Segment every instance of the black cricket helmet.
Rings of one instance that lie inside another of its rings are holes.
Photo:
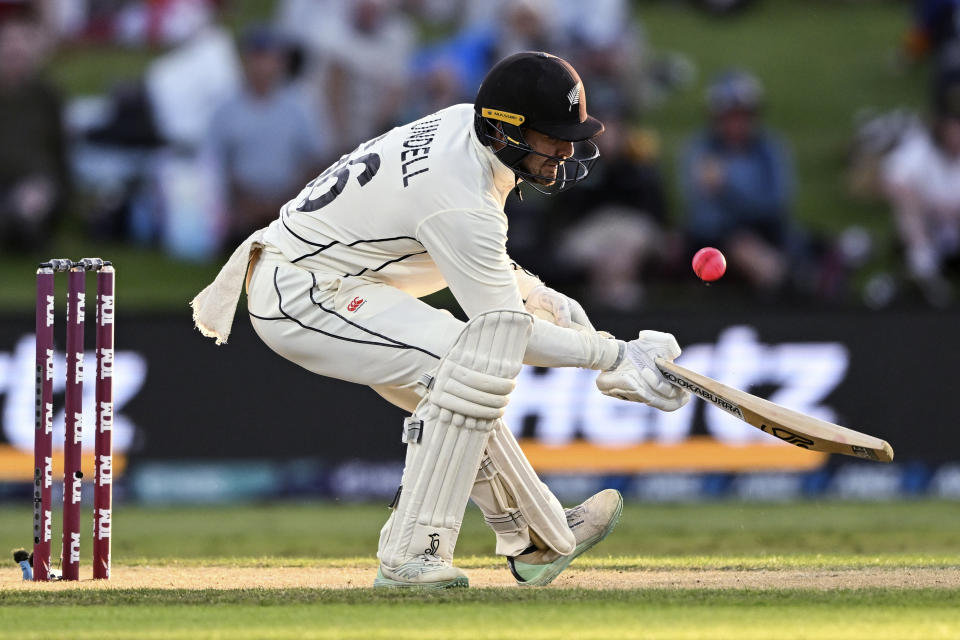
[[[582,81],[573,67],[563,59],[544,52],[524,52],[509,56],[496,64],[485,76],[475,100],[475,130],[482,144],[494,147],[504,145],[494,152],[499,160],[513,170],[518,179],[523,179],[534,188],[548,195],[560,192],[586,178],[599,156],[599,150],[591,139],[603,132],[604,126],[599,120],[587,114],[586,97]],[[558,139],[574,143],[574,155],[568,159],[535,151],[525,140],[523,131],[528,128]],[[520,162],[530,153],[558,162],[557,178],[548,178],[524,170]]]

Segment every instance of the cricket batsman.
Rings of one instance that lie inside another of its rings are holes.
[[[571,64],[548,53],[524,52],[503,59],[486,74],[473,105],[455,105],[369,140],[339,159],[281,208],[278,219],[239,246],[213,283],[193,300],[194,319],[203,334],[226,342],[245,278],[249,313],[255,331],[272,350],[314,373],[366,385],[412,415],[404,420],[402,438],[407,446],[404,473],[379,540],[376,587],[467,587],[469,578],[453,564],[454,550],[468,498],[479,506],[516,581],[522,585],[548,585],[569,563],[608,535],[620,517],[623,499],[616,490],[605,490],[567,511],[531,467],[502,416],[522,364],[546,367],[580,367],[598,370],[597,385],[602,393],[672,412],[687,403],[690,394],[669,384],[653,363],[658,356],[672,361],[681,351],[671,334],[645,330],[628,343],[594,329],[580,304],[548,286],[513,262],[506,252],[508,221],[503,204],[521,182],[548,195],[558,193],[585,179],[600,153],[591,139],[603,132],[603,123],[588,115],[583,83]],[[470,321],[465,322],[418,299],[448,286]]]

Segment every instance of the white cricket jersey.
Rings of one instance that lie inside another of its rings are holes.
[[[263,241],[279,250],[289,261],[311,271],[364,278],[385,283],[418,298],[448,286],[469,318],[490,310],[524,310],[520,287],[525,295],[541,281],[517,268],[506,253],[507,219],[502,207],[516,183],[514,174],[475,136],[473,105],[455,105],[366,142],[331,166],[283,207],[279,217],[266,230]],[[536,319],[525,362],[541,366],[578,366],[597,369],[608,367],[618,358],[618,347],[611,341]]]
[[[514,174],[478,141],[473,125],[474,111],[471,104],[454,105],[366,142],[331,166],[283,207],[279,218],[270,225],[263,240],[279,249],[289,261],[312,271],[364,277],[383,282],[418,297],[449,287],[468,316],[492,309],[522,310],[523,306],[506,249],[507,219],[502,207],[515,184]]]

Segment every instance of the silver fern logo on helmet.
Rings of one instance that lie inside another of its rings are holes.
[[[567,94],[567,98],[570,105],[567,111],[572,111],[572,107],[579,104],[580,100],[580,96],[582,87],[582,83],[578,82]]]

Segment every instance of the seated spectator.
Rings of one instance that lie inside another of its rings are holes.
[[[0,246],[4,250],[32,250],[42,246],[66,200],[68,181],[64,133],[62,127],[62,107],[60,93],[41,76],[39,69],[43,55],[43,37],[38,25],[23,16],[17,16],[0,23]]]
[[[960,39],[960,0],[915,0],[915,7],[913,24],[904,39],[904,48],[908,57],[914,60],[920,59],[928,54],[938,55],[945,46]]]
[[[582,300],[588,305],[623,310],[636,309],[643,301],[642,272],[647,265],[664,257],[669,244],[662,227],[666,219],[666,206],[662,178],[656,162],[657,142],[651,133],[632,128],[616,116],[603,118],[607,131],[597,139],[603,160],[581,187],[570,192],[564,202],[564,208],[569,211],[570,226],[564,230],[558,258],[586,272],[587,284]],[[557,222],[560,216],[551,216],[551,222]]]
[[[71,40],[87,43],[118,44],[133,47],[165,47],[179,44],[191,38],[198,29],[214,22],[217,14],[227,3],[222,0],[0,0],[0,14],[5,4],[31,4],[36,7],[48,30],[60,40]]]
[[[947,304],[952,298],[952,288],[942,275],[946,265],[960,261],[960,69],[942,77],[936,90],[932,126],[914,128],[891,153],[884,168],[885,185],[901,241],[905,249],[908,272],[919,285],[930,303],[939,306]]]
[[[538,50],[556,53],[559,49],[559,29],[552,24],[548,3],[541,0],[500,0],[495,2],[471,3],[465,9],[467,16],[461,29],[451,37],[423,47],[411,60],[413,83],[427,90],[412,92],[407,96],[405,118],[418,117],[457,102],[472,101],[487,70],[502,58],[520,51]]]
[[[358,144],[381,133],[397,123],[398,105],[402,104],[410,85],[409,68],[416,35],[413,24],[400,10],[395,0],[285,0],[278,4],[278,28],[304,49],[306,56],[304,73],[314,92],[315,108],[330,124],[331,148],[338,154],[349,150]]]
[[[579,70],[582,77],[587,79],[587,86],[594,109],[614,110],[632,114],[655,103],[654,94],[660,93],[660,82],[654,78],[656,62],[640,23],[632,18],[630,3],[625,0],[599,0],[590,3],[572,2],[558,2],[553,8],[558,20],[558,49],[554,52],[568,60]]]
[[[232,246],[251,232],[267,224],[277,216],[280,206],[318,172],[327,150],[315,120],[292,91],[284,85],[286,64],[285,46],[273,31],[260,27],[248,31],[241,43],[245,82],[243,90],[216,112],[210,125],[210,145],[228,187],[227,210],[229,228],[225,245]]]
[[[790,231],[791,165],[784,145],[761,126],[760,116],[762,88],[757,79],[743,71],[729,71],[720,75],[709,87],[707,97],[710,120],[708,128],[693,139],[682,154],[679,176],[686,208],[685,233],[690,253],[704,246],[715,246],[725,253],[731,270],[759,291],[775,292],[787,283],[789,256],[795,241]]]

